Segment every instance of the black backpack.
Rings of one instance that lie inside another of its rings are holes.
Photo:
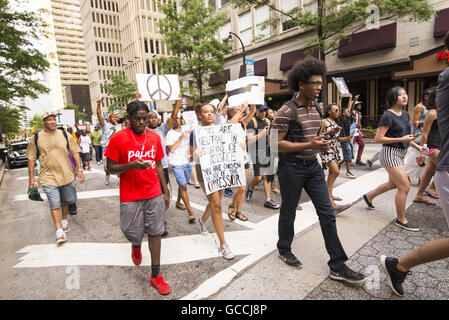
[[[34,135],[34,140],[37,152],[37,158],[35,159],[39,159],[40,153],[38,147],[38,133],[40,132],[36,132]],[[66,140],[67,145],[67,149],[69,152],[69,144],[68,140],[67,133],[65,130],[61,130]]]
[[[286,136],[285,135],[285,140],[292,141],[293,141],[293,137],[292,136],[292,140],[289,140],[290,137],[294,128],[298,128],[298,129],[302,130],[302,125],[301,123],[297,121],[297,107],[296,103],[292,100],[290,100],[285,103],[290,109],[290,117],[289,124]],[[321,119],[323,119],[323,111],[317,101],[314,101],[314,105],[317,110],[319,114]],[[284,158],[294,159],[294,155],[290,153],[280,153],[280,155]]]

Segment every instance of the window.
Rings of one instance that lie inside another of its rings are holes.
[[[318,5],[317,1],[313,0],[304,0],[303,3],[303,12],[310,11],[311,11],[312,14],[316,14],[317,12]]]
[[[249,10],[248,12],[239,16],[239,35],[244,45],[247,45],[251,43],[253,39],[252,28],[252,24],[251,13]]]
[[[148,53],[148,40],[146,39],[144,39],[144,49],[145,53]]]
[[[281,0],[281,10],[287,13],[288,12],[295,8],[299,7],[299,5],[298,0]],[[283,21],[282,27],[282,31],[285,31],[294,27],[295,25],[294,26],[284,14],[282,17]]]
[[[151,74],[150,65],[149,60],[146,60],[146,72],[147,74]]]
[[[231,30],[231,23],[232,22],[228,21],[220,28],[220,40],[224,42],[226,42],[228,41],[229,33]]]
[[[208,6],[214,9],[216,9],[216,0],[208,0]]]
[[[95,13],[92,12],[92,22],[96,23],[95,22]]]
[[[270,14],[269,7],[265,6],[260,6],[255,9],[255,20],[256,28],[255,32],[257,37],[266,38],[271,36],[270,28],[272,28],[268,25],[264,30],[263,27],[264,23],[270,20]]]
[[[229,0],[221,0],[221,6],[223,6],[228,3],[229,3]]]
[[[154,51],[154,47],[153,40],[150,40],[150,51],[153,55]]]
[[[159,41],[156,40],[155,42],[156,54],[159,54]]]

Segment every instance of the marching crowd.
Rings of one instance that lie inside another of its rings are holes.
[[[98,124],[93,132],[82,131],[75,134],[69,130],[57,130],[55,112],[48,112],[41,116],[45,129],[31,139],[27,152],[30,190],[40,184],[50,203],[50,209],[56,229],[56,242],[61,243],[67,240],[69,206],[76,204],[75,178],[84,183],[83,169],[90,170],[90,147],[94,146],[97,164],[104,164],[105,184],[109,184],[111,174],[118,174],[120,183],[120,229],[131,244],[131,258],[136,266],[142,261],[141,244],[147,233],[151,262],[150,284],[161,294],[167,294],[172,290],[160,273],[161,236],[168,234],[165,225],[165,211],[170,207],[170,169],[178,184],[176,208],[187,212],[188,223],[194,223],[197,219],[190,204],[187,184],[202,189],[207,200],[206,210],[198,220],[200,234],[209,233],[206,222],[210,217],[219,242],[219,253],[226,259],[233,259],[234,255],[225,238],[222,214],[222,195],[233,197],[226,211],[230,220],[249,220],[242,212],[243,201],[252,201],[253,192],[262,181],[265,199],[264,207],[279,211],[277,248],[281,259],[291,267],[300,268],[302,264],[291,250],[297,208],[303,188],[311,199],[318,215],[326,249],[329,255],[330,278],[352,283],[363,283],[367,277],[345,265],[348,258],[338,236],[334,210],[339,199],[332,192],[341,165],[345,164],[347,178],[356,179],[351,170],[355,144],[359,145],[355,163],[361,166],[364,145],[359,96],[350,96],[347,105],[343,107],[341,97],[338,103],[326,105],[318,101],[326,72],[325,63],[313,58],[307,58],[296,63],[289,72],[287,83],[294,95],[275,112],[265,105],[250,105],[246,102],[236,107],[226,107],[227,95],[221,100],[194,106],[199,126],[210,126],[228,123],[239,124],[246,143],[242,145],[247,185],[230,190],[220,190],[206,195],[195,130],[184,130],[179,99],[176,103],[168,120],[164,122],[156,111],[150,111],[145,103],[137,100],[127,105],[125,126],[114,113],[104,120],[101,110],[101,100],[97,101]],[[367,162],[370,168],[377,159],[388,174],[388,180],[362,197],[368,209],[375,209],[374,203],[376,196],[395,188],[396,225],[410,231],[419,231],[418,227],[408,221],[405,214],[406,198],[410,188],[410,168],[420,173],[419,190],[413,202],[436,205],[425,197],[440,198],[449,224],[449,85],[449,68],[440,74],[438,89],[424,91],[423,100],[415,109],[411,120],[404,107],[408,105],[407,91],[401,87],[393,87],[386,94],[387,109],[380,119],[375,139],[382,147],[378,154]],[[388,283],[396,294],[403,295],[402,283],[413,266],[449,256],[449,239],[438,239],[430,242],[403,258],[380,257],[380,262],[387,275]],[[408,166],[404,159],[410,146],[417,151]],[[35,162],[38,158],[40,165],[38,182],[34,176]],[[271,193],[280,193],[281,204],[272,199]],[[252,179],[247,181],[251,165],[253,174]],[[323,169],[329,170],[327,180]],[[449,46],[447,36],[445,42]]]

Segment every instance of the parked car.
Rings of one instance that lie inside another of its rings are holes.
[[[18,142],[16,143],[12,143],[7,147],[6,168],[11,168],[16,167],[22,165],[26,165],[28,164],[28,160],[25,154],[28,146],[28,142]]]

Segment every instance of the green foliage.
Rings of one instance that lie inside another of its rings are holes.
[[[13,100],[26,97],[37,98],[39,94],[50,91],[35,78],[35,75],[47,69],[49,65],[44,54],[32,47],[32,39],[38,39],[41,32],[42,23],[37,13],[25,12],[18,12],[9,4],[7,0],[0,0],[0,104],[4,106],[9,105]]]
[[[74,110],[75,118],[75,123],[79,123],[79,120],[86,120],[87,116],[87,114],[80,111],[79,110],[79,106],[75,104],[67,104],[64,109],[69,110]]]
[[[37,114],[35,114],[31,120],[30,122],[30,126],[35,129],[37,130],[42,129],[44,129],[44,127],[41,120],[41,115]]]
[[[216,39],[215,36],[219,28],[228,20],[226,12],[212,15],[213,8],[206,7],[204,0],[182,0],[179,2],[180,8],[174,5],[174,1],[170,0],[165,3],[158,3],[159,7],[166,17],[160,21],[159,26],[160,33],[164,36],[164,41],[167,45],[168,50],[173,53],[173,57],[159,57],[154,59],[161,67],[163,73],[173,73],[182,76],[189,75],[193,77],[193,87],[189,87],[188,89],[195,99],[202,100],[205,85],[208,81],[210,73],[218,73],[223,71],[224,56],[232,51],[229,45]]]
[[[21,117],[21,109],[17,107],[10,107],[4,106],[0,104],[0,123],[1,131],[9,136],[17,134],[20,130],[21,125],[20,121]]]
[[[123,73],[116,75],[111,75],[108,77],[109,81],[104,85],[102,85],[106,93],[112,97],[112,103],[109,107],[107,112],[112,113],[115,111],[114,107],[118,107],[120,114],[124,114],[126,110],[126,106],[130,101],[135,100],[137,91],[138,91],[136,83],[129,81]]]

